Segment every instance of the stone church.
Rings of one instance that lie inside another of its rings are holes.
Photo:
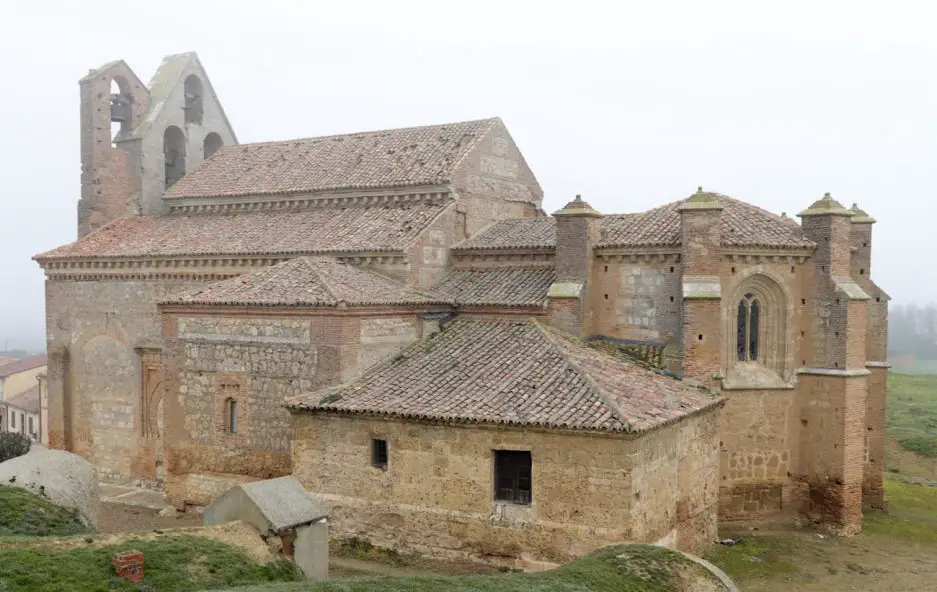
[[[148,86],[121,60],[91,71],[80,81],[82,169],[77,241],[34,257],[45,272],[50,444],[88,457],[106,479],[142,482],[162,489],[175,507],[201,506],[238,483],[292,474],[333,511],[333,532],[407,550],[520,565],[524,561],[562,562],[614,541],[654,542],[696,551],[715,539],[719,523],[757,525],[815,522],[841,535],[860,531],[863,507],[883,507],[887,296],[871,279],[872,217],[825,194],[800,213],[801,222],[704,189],[644,213],[602,214],[578,196],[551,216],[541,210],[543,191],[502,120],[495,119],[240,145],[196,54],[167,56]]]

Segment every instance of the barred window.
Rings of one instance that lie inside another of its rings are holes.
[[[517,451],[495,450],[495,489],[494,496],[496,501],[503,501],[521,504],[530,504],[532,499],[531,466],[531,453],[527,451]]]

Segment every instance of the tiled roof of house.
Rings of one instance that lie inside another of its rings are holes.
[[[37,260],[63,258],[86,258],[142,256],[282,254],[303,254],[364,251],[399,251],[448,205],[421,203],[410,205],[335,208],[314,208],[297,211],[257,211],[232,214],[190,215],[174,214],[150,217],[136,217],[121,219],[73,243],[36,256]]]
[[[708,194],[714,196],[716,203],[722,207],[722,245],[740,247],[809,248],[815,245],[804,237],[801,227],[792,219],[776,215],[750,204],[719,194]],[[599,247],[679,247],[681,242],[679,209],[683,199],[639,214],[606,215],[602,219]],[[552,217],[528,220],[508,220],[495,223],[471,238],[455,246],[456,250],[547,248],[555,247],[555,221]]]
[[[201,166],[181,179],[164,196],[169,199],[182,198],[312,193],[317,191],[431,185],[448,182],[451,174],[461,159],[499,119],[488,119],[437,125],[376,131],[284,141],[222,147]]]
[[[160,303],[169,304],[196,304],[254,306],[317,306],[334,307],[343,302],[348,306],[445,304],[441,300],[428,296],[371,271],[327,257],[300,257],[251,273],[210,284],[195,291],[189,291],[166,298]]]
[[[551,248],[555,247],[555,219],[551,217],[541,217],[539,218],[504,220],[491,224],[473,236],[453,246],[457,250],[524,249]]]
[[[544,304],[550,287],[556,277],[553,268],[546,269],[511,268],[495,269],[484,268],[454,270],[432,288],[432,292],[453,301],[458,305],[492,306],[540,306]]]
[[[38,414],[40,410],[40,388],[38,383],[25,391],[12,397],[4,401],[7,406],[16,408],[25,412]]]
[[[595,349],[532,321],[482,321],[463,318],[450,323],[443,331],[404,350],[400,355],[367,371],[359,380],[288,399],[287,406],[295,411],[355,413],[415,419],[622,432],[640,432],[670,423],[719,403],[720,399],[686,384]]]
[[[4,378],[12,375],[34,369],[41,366],[47,365],[47,356],[43,354],[12,361],[0,366],[0,378]]]

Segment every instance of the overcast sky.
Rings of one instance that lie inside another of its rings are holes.
[[[519,0],[327,2],[164,0],[153,2],[3,0],[0,4],[0,151],[3,181],[0,200],[0,345],[42,347],[44,326],[43,275],[30,256],[75,239],[80,180],[78,80],[90,69],[122,57],[146,82],[164,55],[196,50],[242,143],[501,116],[545,189],[545,210],[554,211],[577,192],[604,213],[638,212],[685,196],[701,185],[777,212],[797,213],[828,190],[847,206],[857,202],[880,222],[875,226],[873,278],[899,302],[930,302],[936,283],[931,261],[935,224],[934,190],[937,159],[937,15],[927,2],[791,1],[781,3],[698,1],[674,2],[528,2]]]

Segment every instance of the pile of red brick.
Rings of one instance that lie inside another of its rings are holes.
[[[144,576],[144,557],[141,552],[134,550],[129,550],[115,555],[112,559],[112,564],[118,576],[134,583],[141,581]]]

